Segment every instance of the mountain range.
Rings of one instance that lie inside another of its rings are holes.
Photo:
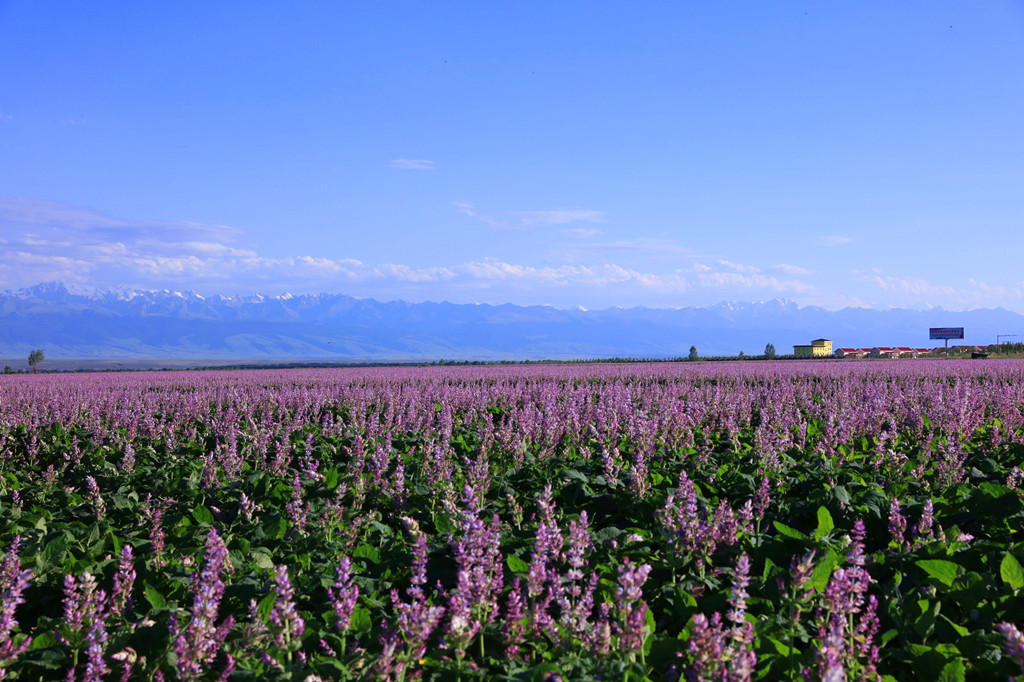
[[[173,358],[365,361],[500,360],[630,357],[657,358],[686,356],[693,345],[701,356],[761,354],[770,341],[781,355],[816,338],[831,338],[834,347],[908,346],[929,347],[943,344],[928,339],[928,327],[966,327],[965,344],[995,344],[997,335],[1024,334],[1024,315],[1000,308],[965,311],[849,308],[833,311],[783,300],[750,303],[723,303],[707,307],[654,308],[562,309],[547,306],[388,302],[329,293],[273,296],[202,296],[193,292],[119,290],[74,293],[61,283],[52,282],[0,293],[0,357],[24,357],[33,348],[43,348],[48,358]]]

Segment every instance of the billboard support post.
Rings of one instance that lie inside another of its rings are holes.
[[[942,328],[929,328],[929,339],[941,339],[945,340],[945,354],[948,359],[948,339],[964,339],[964,328],[960,327],[944,327]]]

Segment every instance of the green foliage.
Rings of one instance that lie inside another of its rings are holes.
[[[28,363],[32,368],[34,372],[38,371],[38,365],[42,363],[46,358],[42,349],[35,349],[30,352],[28,359]]]

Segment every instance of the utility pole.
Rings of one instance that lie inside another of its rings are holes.
[[[1019,335],[1017,334],[1004,334],[1000,335],[997,335],[997,345],[1000,346],[1002,345],[1001,339],[1003,338],[1016,337]]]

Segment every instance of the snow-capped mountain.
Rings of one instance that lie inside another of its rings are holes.
[[[356,360],[516,359],[610,357],[656,358],[686,356],[694,344],[702,356],[761,353],[770,341],[781,355],[816,338],[831,338],[834,347],[929,346],[928,327],[965,326],[967,344],[994,344],[997,334],[1024,334],[1024,316],[1001,309],[963,311],[849,308],[835,311],[778,300],[756,303],[723,303],[709,307],[657,308],[559,309],[548,306],[385,302],[327,293],[271,296],[202,296],[194,292],[152,291],[73,291],[57,282],[0,294],[0,357],[20,357],[33,348],[43,348],[49,357],[125,357]]]

